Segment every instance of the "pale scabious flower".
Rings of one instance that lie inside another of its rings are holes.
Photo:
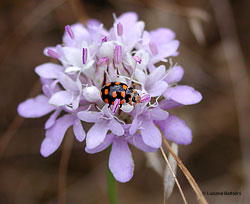
[[[154,64],[161,62],[168,62],[170,58],[178,54],[179,41],[175,40],[175,33],[169,29],[163,28],[148,32],[144,30],[144,22],[137,20],[137,14],[129,12],[118,17],[114,16],[115,21],[111,30],[106,30],[98,20],[90,20],[85,27],[79,23],[65,27],[65,32],[63,36],[63,44],[46,48],[43,54],[57,59],[62,64],[46,63],[35,68],[35,72],[41,77],[43,93],[32,99],[29,99],[18,105],[18,112],[21,116],[29,118],[41,117],[49,113],[53,112],[45,124],[46,136],[41,145],[41,154],[46,157],[55,152],[59,147],[68,128],[72,126],[76,139],[81,142],[86,138],[86,152],[91,153],[100,152],[112,144],[112,148],[109,160],[109,166],[115,178],[121,182],[128,182],[133,175],[134,164],[128,143],[146,152],[155,151],[161,146],[161,130],[166,138],[180,144],[189,144],[193,140],[191,131],[184,121],[175,116],[169,116],[167,111],[172,108],[198,103],[202,99],[201,94],[191,87],[177,85],[184,73],[182,67],[170,65],[169,70],[163,65],[158,66]],[[102,101],[100,94],[101,89],[107,82],[122,82],[134,88],[140,95],[140,103],[133,106],[124,102],[120,108],[120,99],[115,100],[114,104],[110,107]],[[81,121],[93,124],[86,134]]]

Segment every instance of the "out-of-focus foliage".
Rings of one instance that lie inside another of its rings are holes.
[[[79,21],[84,21],[86,17],[99,19],[109,28],[113,23],[111,12],[119,14],[128,11],[136,11],[141,19],[145,21],[148,30],[160,27],[169,27],[175,31],[177,39],[181,41],[180,53],[176,60],[185,69],[184,83],[194,86],[203,94],[203,100],[199,105],[176,111],[184,119],[193,131],[193,143],[187,147],[179,146],[179,154],[203,191],[241,191],[241,196],[207,196],[208,203],[242,203],[247,193],[242,188],[246,178],[243,177],[242,162],[245,158],[241,156],[241,151],[237,113],[231,78],[229,72],[218,29],[214,17],[214,12],[210,1],[199,0],[186,1],[182,0],[176,1],[150,1],[138,0],[134,1],[116,0],[103,1],[59,0],[29,0],[17,1],[1,0],[0,7],[0,89],[1,97],[0,106],[1,110],[0,127],[0,148],[6,143],[4,153],[0,159],[0,203],[53,203],[57,201],[58,170],[63,146],[50,158],[44,159],[39,152],[40,144],[44,136],[44,130],[42,126],[47,118],[20,121],[16,115],[16,106],[31,94],[33,96],[40,92],[40,87],[36,85],[38,78],[33,71],[34,67],[49,60],[41,53],[44,47],[60,43],[64,26]],[[84,151],[83,145],[75,142],[72,151],[69,162],[67,178],[67,203],[109,203],[106,191],[106,154],[87,155]],[[162,178],[150,168],[147,168],[144,154],[132,148],[136,164],[135,175],[132,181],[125,185],[119,184],[118,189],[120,203],[137,203],[149,204],[162,202]],[[250,47],[249,7],[248,0],[230,1],[244,58],[249,68],[250,62]],[[196,202],[196,198],[183,175],[177,170],[177,176],[186,196],[190,203]],[[182,203],[181,198],[176,187],[168,203]]]

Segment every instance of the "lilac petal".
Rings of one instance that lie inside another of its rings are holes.
[[[129,134],[132,135],[134,135],[136,132],[138,128],[139,122],[138,124],[138,119],[137,115],[136,115],[133,120],[131,126],[129,130]]]
[[[143,84],[145,84],[147,76],[146,75],[143,70],[137,69],[135,69],[135,76],[137,80]]]
[[[112,147],[112,148],[109,159],[109,167],[114,176],[117,181],[122,182],[122,183],[127,182],[132,178],[134,169],[134,163],[133,161],[131,152],[128,146],[127,142],[121,139],[116,139],[118,140],[114,140]]]
[[[151,109],[151,116],[153,120],[165,120],[167,119],[169,115],[168,112],[165,111],[159,108],[155,108]]]
[[[118,136],[120,136],[124,135],[124,130],[121,124],[114,119],[110,121],[108,125],[109,125],[109,128],[112,132],[113,133]]]
[[[77,115],[80,120],[91,123],[92,121],[92,123],[97,122],[97,121],[103,114],[102,112],[88,111],[79,111]]]
[[[87,148],[90,149],[96,148],[99,145],[103,142],[108,131],[109,127],[108,128],[108,123],[109,121],[102,119],[94,124],[90,129],[87,134],[86,143]]]
[[[103,142],[95,148],[93,149],[88,149],[86,146],[85,150],[86,152],[92,154],[100,152],[107,148],[113,141],[114,137],[114,134],[107,134]]]
[[[153,148],[147,145],[143,142],[142,137],[141,135],[136,134],[128,140],[128,142],[137,148],[145,152],[154,152],[158,150],[155,148]]]
[[[65,74],[61,72],[59,72],[58,75],[58,79],[61,84],[64,88],[64,89],[68,90],[72,92],[76,92],[80,90],[79,89],[76,82],[70,78],[70,77]]]
[[[159,53],[156,43],[155,43],[151,41],[149,44],[150,52],[151,50],[152,55],[157,55]]]
[[[88,31],[82,24],[78,23],[71,25],[70,27],[74,35],[74,39],[72,39],[70,35],[69,35],[67,31],[64,33],[63,40],[64,44],[68,45],[66,46],[71,46],[82,45],[80,44],[84,41],[90,41],[90,36]]]
[[[189,145],[192,141],[192,132],[191,130],[184,121],[180,119],[176,116],[169,116],[166,121],[161,121],[160,120],[159,125],[163,131],[166,138],[167,139],[171,140],[176,143],[179,144]]]
[[[138,18],[137,14],[134,12],[128,12],[121,15],[121,16],[117,18],[117,22],[120,22],[123,26],[123,31],[126,32],[130,29],[129,28],[135,24]]]
[[[71,47],[63,47],[62,50],[65,57],[67,63],[72,66],[77,67],[82,67],[82,51],[79,49]]]
[[[19,104],[17,110],[19,115],[26,118],[35,118],[43,116],[54,110],[55,110],[55,106],[53,106],[48,103],[48,99],[46,96],[42,95],[39,95],[34,98],[28,99],[23,102]]]
[[[101,25],[101,22],[95,19],[89,19],[87,22],[87,27],[97,27]]]
[[[167,110],[174,108],[177,108],[183,106],[183,104],[178,103],[170,99],[168,100],[164,100],[160,102],[160,108]]]
[[[148,87],[162,79],[166,73],[166,69],[164,65],[162,65],[158,67],[150,73],[146,82],[146,86]]]
[[[161,45],[166,43],[174,39],[175,38],[175,34],[172,30],[165,28],[158,28],[158,29],[151,31],[150,34],[151,40],[157,44],[157,45]]]
[[[64,116],[60,118],[56,121],[55,125],[50,128],[46,131],[46,136],[41,145],[41,149],[40,150],[41,154],[45,157],[47,157],[56,151],[60,145],[67,130],[73,123],[73,119],[75,118],[71,115],[64,115]]]
[[[142,138],[145,144],[151,147],[155,148],[159,148],[161,146],[162,140],[160,131],[158,129],[155,125],[153,121],[151,120],[143,120],[141,126],[141,132]]]
[[[61,106],[70,104],[72,101],[72,94],[66,91],[59,91],[52,95],[49,101],[49,105],[50,104],[57,106]]]
[[[126,33],[127,34],[122,36],[125,37],[126,35],[126,38],[123,38],[125,42],[128,46],[128,50],[132,50],[136,43],[140,40],[145,26],[144,22],[138,21],[140,22],[138,22],[129,29]],[[124,32],[125,34],[125,31]]]
[[[177,82],[179,82],[182,78],[184,74],[184,71],[182,67],[180,66],[173,66],[175,67],[171,68],[170,69],[167,74],[167,75],[164,80],[169,84]]]
[[[76,138],[79,142],[82,142],[85,138],[86,134],[82,126],[81,122],[77,117],[73,122],[73,131]]]
[[[193,88],[189,86],[185,86],[184,85],[180,86],[177,86],[169,88],[167,90],[164,94],[165,97],[169,99],[171,99],[181,104],[188,105],[195,104],[200,102],[202,98],[202,95],[197,91]]]
[[[72,105],[72,109],[75,110],[79,107],[80,99],[81,99],[81,95],[77,95],[79,96],[73,98]]]
[[[151,59],[151,63],[154,64],[160,61],[162,61],[166,58],[171,56],[175,54],[179,46],[179,41],[175,40],[172,41],[168,43],[160,45],[162,46],[159,45],[158,48],[159,54],[155,56],[154,55]]]
[[[47,129],[51,127],[55,124],[56,119],[59,115],[61,113],[61,109],[59,108],[57,109],[56,110],[52,115],[51,113],[51,115],[47,121],[46,121],[45,125],[45,129]]]
[[[161,95],[167,90],[168,86],[168,84],[164,81],[159,81],[156,83],[152,85],[154,86],[151,86],[151,87],[147,89],[147,91],[151,96],[152,97],[160,96]]]

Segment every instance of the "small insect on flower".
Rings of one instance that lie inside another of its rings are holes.
[[[109,104],[109,108],[112,104],[113,106],[116,99],[120,99],[120,108],[121,108],[123,103],[129,103],[130,105],[134,105],[141,102],[141,98],[139,94],[133,89],[135,88],[129,87],[125,83],[119,82],[108,82],[101,90],[101,95],[102,99],[105,103]]]

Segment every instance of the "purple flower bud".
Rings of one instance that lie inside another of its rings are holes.
[[[141,64],[142,61],[140,57],[136,56],[133,56],[134,60],[138,63]]]
[[[71,39],[74,39],[74,34],[70,26],[68,25],[66,25],[65,28],[66,32],[67,32]]]
[[[116,99],[114,102],[114,104],[112,108],[112,112],[115,113],[120,103],[120,99]]]
[[[59,58],[59,54],[51,49],[48,49],[47,52],[48,56],[52,57],[53,58]]]
[[[157,45],[153,42],[151,41],[149,44],[150,49],[152,54],[155,55],[157,55],[158,54],[158,50]]]
[[[102,57],[104,58],[100,58],[97,63],[97,65],[102,65],[109,61],[109,58],[107,57]]]
[[[122,54],[122,46],[118,45],[115,47],[115,59],[114,59],[116,64],[119,64],[121,62]]]
[[[105,36],[102,38],[102,42],[107,42],[107,36]]]
[[[118,36],[122,36],[123,32],[123,27],[121,23],[119,22],[117,25],[117,32]]]
[[[82,60],[83,64],[86,64],[87,58],[87,48],[83,48],[82,56]]]
[[[150,102],[151,99],[150,94],[143,94],[141,97],[140,103],[141,101],[141,103]]]

